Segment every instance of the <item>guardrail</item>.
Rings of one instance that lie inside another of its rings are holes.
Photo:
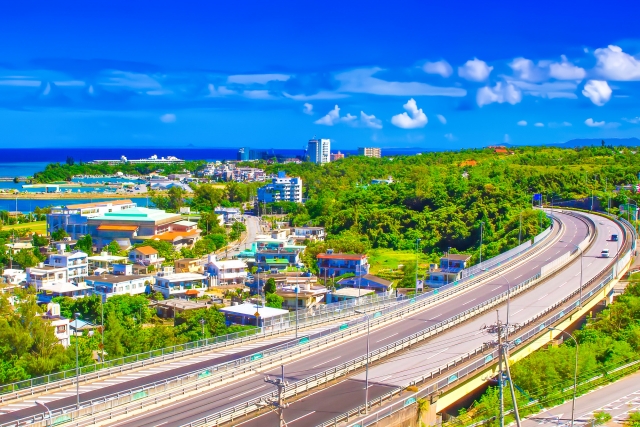
[[[139,368],[217,349],[284,334],[295,330],[295,313],[289,313],[288,324],[292,326],[278,330],[254,330],[244,331],[219,337],[215,337],[106,361],[102,363],[80,367],[79,383],[98,379]],[[355,310],[373,310],[384,305],[400,303],[408,299],[402,296],[387,295],[382,297],[376,294],[336,305],[334,310],[325,309],[322,313],[315,313],[312,317],[305,313],[298,313],[298,328],[305,328],[355,316]],[[0,403],[76,384],[76,370],[73,369],[0,386]],[[449,289],[453,289],[465,282],[465,288],[478,282],[477,280],[469,282],[474,276],[469,277],[415,297],[415,299],[422,299],[437,295]],[[537,246],[544,239],[539,239],[535,245],[528,245],[516,253],[512,253],[506,258],[501,258],[500,262],[491,262],[496,258],[500,258],[503,254],[486,261],[490,268],[497,268],[525,252]],[[553,225],[542,233],[546,238],[551,232]]]
[[[205,387],[272,364],[279,361],[328,344],[366,330],[367,326],[365,320],[360,319],[323,331],[322,335],[312,340],[304,336],[297,342],[283,345],[230,362],[209,367],[123,392],[83,402],[79,410],[73,405],[53,410],[54,422],[61,416],[67,421],[78,420],[74,425],[84,425],[85,420],[89,424],[123,414],[144,407],[147,398],[153,397],[155,403]],[[391,320],[422,308],[487,279],[510,267],[504,265],[489,272],[481,278],[468,281],[461,286],[457,283],[453,283],[444,289],[440,289],[401,301],[394,306],[375,312],[371,321],[372,326]],[[48,420],[47,415],[43,413],[0,425],[2,427],[30,425]],[[534,255],[538,251],[527,253],[519,262]],[[452,325],[438,330],[434,333],[438,333]],[[522,283],[537,279],[539,275]],[[452,319],[460,319],[460,314]],[[180,386],[179,390],[169,390]],[[513,294],[517,287],[512,287]],[[291,351],[285,355],[286,349]],[[213,375],[221,371],[221,374]]]
[[[416,402],[417,397],[426,396],[449,386],[476,371],[494,363],[498,356],[498,349],[483,355],[483,357],[453,372],[450,368],[455,367],[460,363],[470,360],[481,348],[477,348],[472,352],[468,353],[440,368],[413,380],[405,386],[397,388],[367,403],[369,408],[377,404],[381,406],[383,402],[389,400],[398,395],[409,386],[414,386],[446,373],[449,377],[441,379],[395,403],[385,408],[358,420],[352,427],[358,426],[363,427],[373,424]],[[551,316],[511,341],[509,345],[510,350],[517,347],[546,331],[548,327],[568,316],[572,315],[572,311],[580,307],[580,299],[570,304],[559,312]],[[593,297],[603,288],[615,278],[614,272],[618,262],[614,262],[602,270],[586,283],[582,285],[582,289],[587,288],[597,281],[598,277],[610,270],[606,277],[582,298],[588,300]],[[521,324],[511,335],[553,312],[580,294],[580,289],[577,289],[562,300]],[[348,422],[351,418],[361,416],[366,406],[362,405],[317,426],[321,427],[334,426],[341,422]],[[633,248],[624,254],[620,261],[625,259],[628,264]]]

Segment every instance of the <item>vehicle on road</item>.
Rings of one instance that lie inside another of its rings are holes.
[[[614,241],[618,241],[618,235],[616,234],[612,234],[611,237],[611,239],[609,240]]]
[[[603,249],[601,252],[601,257],[604,258],[609,258],[609,249]]]

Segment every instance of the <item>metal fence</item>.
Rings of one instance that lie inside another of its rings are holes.
[[[64,416],[67,421],[75,421],[74,425],[87,425],[141,408],[152,398],[155,403],[205,387],[231,379],[248,372],[254,371],[327,345],[365,331],[367,327],[365,319],[357,319],[324,331],[320,336],[313,339],[302,337],[296,342],[286,344],[230,362],[201,369],[165,380],[115,394],[84,402],[79,410],[73,404],[53,411],[54,421]],[[373,312],[371,322],[372,326],[392,321],[411,312],[420,310],[466,288],[473,286],[509,267],[504,265],[500,268],[488,273],[483,277],[458,286],[453,284],[449,287],[400,301],[392,306]],[[470,309],[421,333],[431,333],[430,336],[449,328],[467,319],[474,309]],[[2,427],[25,425],[43,425],[48,419],[44,413],[0,425]],[[517,293],[521,286],[528,285],[538,279],[538,275],[511,289],[512,294]],[[305,390],[312,387],[313,381],[308,378],[296,384],[304,384]],[[417,340],[414,336],[403,339],[407,342],[417,342],[428,337],[424,336]],[[382,357],[402,349],[398,347],[393,351],[387,349],[385,353],[379,353]],[[484,305],[501,303],[495,298],[482,304]],[[349,368],[344,372],[349,372],[360,367],[358,364],[355,368]],[[343,371],[334,369],[334,376]],[[244,413],[246,409],[243,403],[243,409],[236,408]],[[506,292],[499,297],[506,298]],[[236,418],[233,412],[230,419]],[[330,380],[331,375],[323,377]],[[526,257],[534,256],[530,252]]]
[[[84,382],[102,378],[126,371],[173,360],[183,357],[210,351],[224,347],[233,346],[290,332],[295,330],[296,313],[292,312],[272,319],[265,319],[265,325],[262,329],[248,330],[226,335],[182,344],[110,360],[97,364],[80,367],[79,382]],[[319,310],[313,309],[298,314],[298,328],[305,328],[355,316],[355,310],[374,310],[378,307],[399,303],[408,299],[403,296],[396,296],[390,293],[380,295],[375,294],[352,300],[329,304]],[[43,392],[68,386],[76,382],[76,369],[64,371],[0,386],[0,403]],[[520,246],[486,261],[483,265],[490,270],[498,267],[538,245]],[[450,289],[464,289],[458,286],[469,281],[475,276],[470,276],[464,280],[458,281],[429,292],[417,296],[412,300],[420,300],[441,294]],[[551,232],[551,227],[542,233],[546,238]],[[471,285],[476,284],[478,280],[468,283]],[[493,261],[499,257],[498,263]],[[515,249],[520,249],[516,254]]]

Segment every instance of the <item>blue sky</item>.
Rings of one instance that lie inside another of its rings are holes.
[[[529,144],[561,142],[576,138],[640,137],[640,37],[636,21],[640,8],[629,1],[589,2],[585,1],[489,2],[334,2],[213,2],[71,1],[60,3],[23,1],[4,5],[0,20],[4,42],[0,44],[0,147],[94,146],[160,146],[301,148],[311,136],[331,138],[336,149],[363,146],[445,148],[475,147],[498,143]]]

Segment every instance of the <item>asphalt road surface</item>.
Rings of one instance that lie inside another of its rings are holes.
[[[370,337],[371,351],[419,331],[507,290],[507,281],[517,284],[537,274],[542,266],[566,252],[586,237],[587,228],[584,222],[569,215],[559,214],[565,224],[562,240],[547,248],[525,263],[508,272],[503,276],[456,296],[436,306],[410,316],[401,321],[373,331]],[[370,376],[373,383],[369,391],[370,398],[374,398],[396,385],[429,369],[468,351],[469,347],[474,348],[489,338],[479,331],[481,325],[495,322],[495,313],[490,313],[489,317],[480,316],[469,323],[473,326],[463,326],[437,336],[419,349],[417,355],[402,354],[398,360],[392,359],[371,369]],[[274,386],[264,383],[264,375],[279,376],[280,368],[274,368],[236,382],[145,414],[140,417],[113,424],[119,426],[179,426],[260,396],[272,390]],[[287,421],[304,425],[314,425],[356,406],[364,401],[364,390],[361,377],[355,376],[290,406],[285,412]],[[350,360],[363,354],[366,347],[366,335],[285,364],[285,376],[287,381],[294,382]],[[546,307],[549,301],[560,298],[577,287],[579,278],[575,276],[576,263],[566,271],[556,276],[546,288],[542,285],[530,292],[516,304],[516,298],[512,301],[511,310],[512,319],[524,319],[532,311],[538,312]],[[585,255],[585,282],[608,261],[596,258],[593,253],[599,254],[603,245],[607,245],[603,230],[590,252]],[[248,425],[265,426],[277,425],[275,414],[270,414],[251,421]],[[611,223],[608,227],[618,227]],[[611,252],[615,254],[615,244]]]

